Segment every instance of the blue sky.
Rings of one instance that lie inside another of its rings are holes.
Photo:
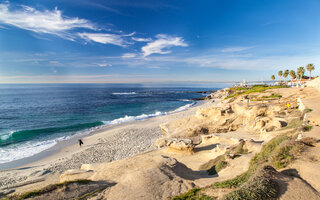
[[[145,82],[166,83],[187,83],[246,80],[267,80],[280,69],[293,69],[313,62],[316,66],[315,74],[319,74],[320,56],[320,0],[167,0],[50,0],[12,0],[10,1],[0,1],[0,83],[103,83],[141,83]]]

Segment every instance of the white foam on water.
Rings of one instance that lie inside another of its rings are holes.
[[[112,125],[119,124],[127,122],[131,122],[141,120],[147,119],[153,117],[164,115],[168,114],[165,112],[156,112],[152,114],[144,114],[136,116],[127,116],[127,115],[121,118],[116,119],[111,121],[104,121],[102,122],[106,125]]]
[[[186,110],[197,103],[194,102],[190,104],[187,104],[178,108],[175,110],[169,112],[169,113],[173,113],[180,112]]]
[[[10,133],[6,134],[0,135],[0,139],[3,141],[9,139],[15,131],[10,131]]]
[[[9,162],[27,157],[29,157],[41,152],[52,147],[57,143],[59,139],[54,140],[45,141],[37,142],[32,142],[32,141],[24,143],[23,145],[14,145],[8,148],[0,148],[0,164]]]
[[[124,92],[120,93],[111,93],[114,95],[133,95],[138,93],[135,92]]]

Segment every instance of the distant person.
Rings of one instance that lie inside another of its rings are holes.
[[[249,106],[249,104],[250,100],[248,95],[247,95],[244,97],[247,101],[247,106]]]
[[[81,146],[82,145],[84,144],[82,140],[80,138],[78,141],[79,143],[80,148]]]

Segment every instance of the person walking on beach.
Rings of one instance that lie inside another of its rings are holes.
[[[77,140],[79,141],[79,146],[82,147],[80,146],[84,144],[82,140],[81,139]]]

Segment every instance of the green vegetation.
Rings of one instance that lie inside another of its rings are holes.
[[[300,82],[303,77],[305,72],[305,68],[308,72],[309,70],[310,75],[309,79],[311,79],[311,72],[316,69],[314,64],[307,64],[306,67],[300,66],[302,67],[298,67],[296,73],[294,70],[290,70],[290,72],[288,69],[283,72],[284,71],[279,71],[278,74],[280,78],[280,79],[282,83],[282,77],[284,77],[286,79],[289,74],[291,76],[291,79],[292,83],[294,79],[300,79]],[[274,82],[275,79],[275,76],[273,75],[272,74],[271,78]]]
[[[305,70],[303,66],[297,68],[297,73],[298,77],[300,80],[300,82],[303,77],[305,72]]]
[[[294,159],[299,155],[303,147],[304,142],[296,142],[294,139],[287,136],[277,136],[266,144],[263,147],[260,153],[256,154],[254,158],[250,162],[250,166],[248,170],[244,173],[232,179],[220,182],[215,183],[211,186],[214,188],[238,188],[246,183],[255,185],[255,183],[251,181],[247,181],[252,177],[253,177],[261,166],[270,165],[277,169],[284,168]],[[250,185],[247,185],[232,195],[259,195],[255,192],[253,192],[245,187],[256,188]],[[261,187],[265,189],[268,189],[267,185],[270,183],[266,182]],[[271,193],[275,191],[263,190],[258,192]],[[248,194],[243,194],[244,190],[248,190]],[[255,198],[251,197],[253,199],[259,199],[259,197]],[[230,199],[227,195],[226,199]]]
[[[214,175],[216,174],[223,169],[227,167],[228,163],[227,164],[226,157],[230,154],[234,155],[233,156],[233,158],[237,157],[248,152],[246,148],[245,150],[243,147],[244,145],[244,141],[241,141],[238,145],[234,147],[229,150],[224,154],[219,156],[214,159],[209,160],[208,162],[200,166],[199,170],[207,170],[209,175]]]
[[[303,131],[306,132],[310,131],[312,128],[313,127],[309,125],[305,125],[303,128]]]
[[[313,64],[308,64],[306,67],[307,71],[309,71],[310,75],[309,79],[311,79],[311,72],[315,69],[315,65]]]
[[[288,87],[286,86],[276,86],[258,85],[253,85],[252,87],[244,88],[231,88],[229,89],[230,95],[224,99],[227,99],[240,96],[241,95],[245,95],[253,93],[260,93],[264,92],[269,89],[284,88]]]
[[[186,193],[182,194],[178,196],[173,197],[171,200],[212,200],[212,198],[207,196],[200,193],[202,189],[198,188],[195,188],[190,190]]]
[[[276,198],[278,193],[277,188],[277,183],[273,181],[270,177],[271,174],[275,172],[275,170],[271,167],[268,166],[264,167],[255,173],[249,180],[238,189],[231,192],[225,195],[224,194],[223,200],[241,200],[245,199],[256,200],[267,199]]]
[[[263,96],[261,97],[267,99],[270,98],[281,98],[282,96],[278,94],[273,94],[269,96]]]
[[[251,100],[253,101],[259,101],[272,100],[277,99],[283,97],[281,95],[277,94],[273,94],[269,96],[264,96],[257,98]]]
[[[75,200],[77,200],[88,199],[88,198],[93,196],[96,195],[96,194],[101,192],[107,188],[105,187],[100,189],[99,189],[89,193],[83,195],[79,197],[74,199]]]
[[[81,179],[83,180],[79,180],[69,181],[61,183],[49,185],[41,189],[29,192],[27,192],[21,195],[17,196],[13,196],[10,198],[8,199],[19,200],[30,198],[44,194],[52,191],[67,185],[74,183],[85,184],[91,183],[93,181],[89,180]]]
[[[275,79],[275,76],[273,74],[271,77],[272,81],[276,80]]]
[[[282,82],[283,71],[280,70],[278,73],[278,75],[280,78],[280,82]]]
[[[296,78],[296,74],[294,70],[291,70],[289,73],[289,74],[291,77],[291,82],[294,82],[292,81]]]
[[[293,119],[289,121],[287,126],[282,129],[285,129],[297,128],[300,127],[302,125],[303,121],[301,120],[297,117],[298,118],[293,118]]]
[[[311,112],[313,110],[309,108],[306,108],[305,111],[307,112]]]
[[[288,74],[289,76],[289,71],[290,70],[286,69],[283,74],[284,79],[285,77],[285,82],[288,82],[286,81]]]
[[[221,155],[216,158],[211,160],[207,163],[206,163],[200,167],[200,170],[207,170],[209,175],[214,175],[218,173],[220,171],[226,167],[227,167],[228,163],[225,160],[225,155]]]

